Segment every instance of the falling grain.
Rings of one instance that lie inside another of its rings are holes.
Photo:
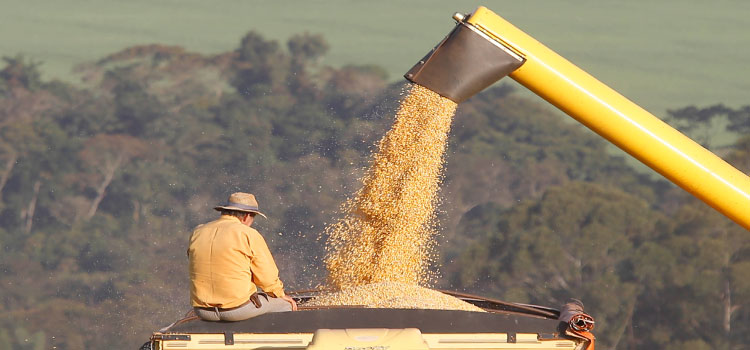
[[[428,268],[433,255],[435,223],[435,211],[445,148],[451,123],[456,107],[454,102],[418,85],[413,85],[410,92],[401,103],[393,126],[380,141],[371,167],[363,178],[363,187],[343,206],[344,218],[327,228],[328,236],[326,264],[329,274],[329,287],[337,290],[381,282],[396,282],[414,285],[426,285],[430,278]]]

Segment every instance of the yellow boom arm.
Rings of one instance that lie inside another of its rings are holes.
[[[467,18],[457,14],[454,18],[459,22],[457,27],[466,27],[499,48],[497,57],[509,62],[509,76],[555,106],[687,191],[691,193],[745,228],[750,230],[750,178],[695,142],[571,63],[485,7],[480,7]],[[449,47],[454,36],[452,32],[443,42],[407,73],[406,78],[418,84],[428,80],[420,79],[420,72],[426,72],[434,55],[438,57],[442,47]],[[450,81],[437,82],[435,91],[458,102],[468,98],[467,93],[454,93],[448,89],[446,94],[441,93],[441,84],[445,86],[456,85],[454,76]],[[452,69],[450,65],[475,65],[463,59],[443,59],[436,70]],[[472,86],[469,93],[490,85],[483,82]],[[488,57],[475,57],[480,63]],[[467,87],[473,84],[463,82]]]

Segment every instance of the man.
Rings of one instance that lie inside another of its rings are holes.
[[[263,237],[251,226],[257,214],[266,217],[259,209],[255,195],[239,192],[231,195],[227,203],[216,206],[214,209],[222,213],[219,219],[196,227],[191,236],[188,251],[191,286],[191,303],[197,316],[206,321],[239,321],[269,312],[297,311],[296,302],[284,293],[283,283],[279,278],[278,269]],[[262,288],[264,293],[258,292],[258,287]]]

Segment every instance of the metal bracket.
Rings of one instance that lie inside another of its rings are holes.
[[[224,332],[224,344],[227,345],[234,345],[235,341],[234,340],[234,332],[230,332],[232,331],[228,332]]]
[[[542,341],[543,340],[552,340],[561,339],[560,335],[557,333],[539,333],[538,338],[538,340]]]
[[[517,342],[517,338],[516,333],[507,333],[507,343],[515,343]]]

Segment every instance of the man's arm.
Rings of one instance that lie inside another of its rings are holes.
[[[250,268],[252,275],[253,282],[265,291],[275,297],[281,298],[285,296],[283,283],[279,277],[279,272],[271,253],[263,237],[257,231],[252,230],[249,235],[250,247],[251,255]]]
[[[253,282],[260,287],[267,293],[274,297],[280,298],[290,303],[293,312],[298,310],[297,305],[294,299],[284,293],[283,283],[278,276],[279,272],[271,253],[264,239],[257,231],[253,230],[250,235],[251,265],[251,270],[253,277]]]

